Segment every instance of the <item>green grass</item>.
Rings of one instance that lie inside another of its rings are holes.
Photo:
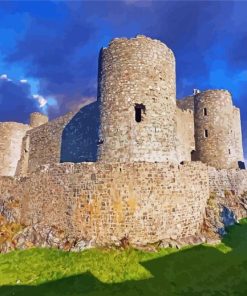
[[[93,249],[78,253],[71,253],[48,249],[32,249],[24,251],[17,251],[0,255],[0,295],[5,296],[9,295],[38,296],[44,295],[49,296],[71,296],[88,295],[95,296],[124,295],[128,296],[147,295],[186,295],[190,296],[197,295],[247,295],[247,218],[238,225],[231,227],[228,234],[220,245],[214,246],[202,245],[194,247],[187,247],[179,250],[173,249],[162,249],[156,253],[149,253],[130,249],[122,251],[118,250],[107,250]]]

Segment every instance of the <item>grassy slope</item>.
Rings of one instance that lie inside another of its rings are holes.
[[[7,254],[0,255],[0,296],[12,295],[35,296],[44,295],[51,296],[56,295],[65,296],[92,295],[96,296],[123,295],[131,296],[140,295],[217,295],[247,295],[247,220],[242,220],[241,224],[230,228],[229,233],[222,244],[212,247],[204,245],[180,250],[170,249],[163,249],[156,253],[146,253],[134,250],[89,250],[79,253],[68,253],[56,250],[40,249],[35,249],[24,251],[17,251]]]

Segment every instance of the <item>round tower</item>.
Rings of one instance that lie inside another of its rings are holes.
[[[98,157],[100,161],[109,162],[149,161],[150,162],[177,161],[175,150],[175,120],[176,102],[175,95],[176,91],[175,86],[175,60],[173,52],[164,44],[160,41],[138,35],[136,38],[129,39],[123,38],[117,38],[112,41],[109,46],[101,51],[99,66],[99,98],[101,106],[101,124],[100,129],[99,152]]]
[[[232,120],[233,108],[231,94],[225,90],[208,90],[203,92],[196,94],[194,98],[195,106],[194,114],[195,126],[195,142],[197,159],[209,165],[219,169],[226,168],[237,168],[238,166],[236,159],[236,155],[235,146],[233,142]]]
[[[34,128],[44,124],[48,122],[48,117],[45,115],[41,113],[37,112],[33,112],[32,114],[31,112],[30,119],[30,125],[33,129]]]
[[[28,130],[29,130],[29,126],[24,124],[13,122],[1,122],[0,125],[0,176],[14,176],[17,168],[17,164],[21,156],[21,152],[22,142],[23,138]]]

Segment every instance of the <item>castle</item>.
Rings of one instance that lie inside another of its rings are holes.
[[[172,50],[160,41],[139,35],[132,39],[118,38],[112,40],[107,48],[103,48],[99,55],[98,96],[97,101],[85,106],[79,112],[71,112],[50,122],[45,114],[31,113],[30,124],[11,122],[0,123],[0,214],[10,221],[14,221],[33,229],[42,237],[42,231],[47,228],[71,238],[72,245],[79,241],[89,241],[95,245],[117,244],[126,237],[131,245],[143,245],[156,242],[185,241],[202,234],[207,220],[208,201],[213,195],[219,209],[216,221],[224,220],[222,208],[227,208],[236,220],[246,214],[242,199],[247,189],[247,173],[244,167],[240,113],[239,109],[233,106],[231,94],[225,90],[211,90],[203,91],[195,90],[193,94],[180,100],[176,100],[176,83],[175,60]],[[215,233],[219,231],[209,223]]]

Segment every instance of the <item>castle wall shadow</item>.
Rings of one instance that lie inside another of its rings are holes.
[[[201,245],[187,249],[145,262],[140,263],[152,274],[151,278],[141,280],[110,284],[103,283],[96,278],[89,272],[50,282],[37,286],[6,286],[0,287],[0,296],[7,296],[11,295],[20,296],[50,296],[54,295],[61,296],[79,296],[83,295],[98,296],[108,296],[112,295],[123,296],[158,296],[183,295],[187,296],[208,295],[247,295],[247,254],[246,250],[247,244],[247,224],[231,227],[230,234],[223,241],[225,245],[233,249],[227,253],[224,253],[215,248],[207,246]]]
[[[99,134],[99,106],[98,102],[94,102],[80,109],[80,110],[68,123],[65,127],[62,133],[61,148],[61,153],[60,162],[71,162],[75,163],[84,162],[95,162],[97,159],[98,148]]]

